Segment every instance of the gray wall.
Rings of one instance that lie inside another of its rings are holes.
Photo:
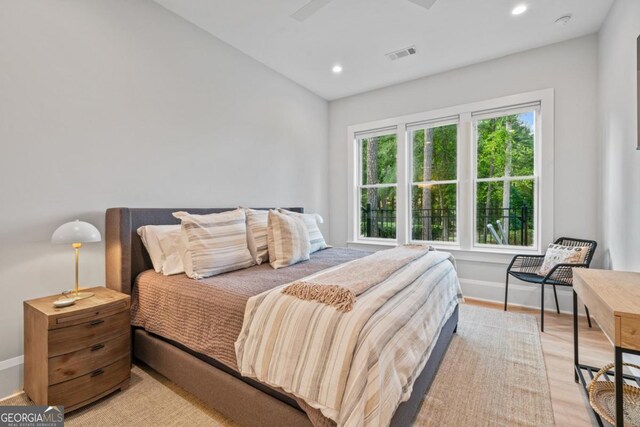
[[[327,144],[328,103],[151,1],[93,0],[22,1],[2,0],[0,4],[0,201],[2,210],[0,228],[0,397],[13,391],[21,383],[20,366],[3,370],[3,361],[22,355],[22,301],[68,289],[74,284],[72,248],[51,245],[51,233],[61,223],[78,218],[90,221],[103,230],[103,211],[111,206],[200,207],[248,205],[301,205],[328,217]],[[104,284],[104,245],[91,244],[81,251],[81,285]]]
[[[606,253],[606,265],[612,269],[621,270],[640,271],[640,151],[635,149],[638,143],[637,128],[637,98],[639,93],[637,84],[636,41],[640,33],[640,3],[636,0],[617,0],[610,11],[599,36],[599,95],[602,160],[602,205],[603,249]]]
[[[555,142],[554,159],[555,175],[554,198],[554,236],[565,235],[597,239],[599,231],[597,213],[599,205],[598,189],[597,88],[597,35],[593,35],[516,54],[479,64],[342,99],[330,103],[330,162],[332,169],[330,180],[331,203],[330,207],[331,241],[337,245],[344,245],[347,240],[347,142],[347,126],[382,119],[548,88],[555,88]],[[465,295],[498,300],[503,299],[505,263],[459,261],[459,271]],[[530,287],[515,287],[510,301],[539,307],[539,288]],[[561,296],[561,308],[570,309],[570,296],[566,293]],[[548,308],[552,307],[552,292],[549,293]]]

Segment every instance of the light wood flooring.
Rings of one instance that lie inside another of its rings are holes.
[[[559,314],[549,311],[545,311],[545,332],[541,333],[541,339],[549,383],[556,426],[598,426],[591,413],[588,401],[582,387],[574,382],[573,367],[573,339],[572,316],[568,314]],[[579,328],[580,362],[594,366],[602,366],[613,361],[613,349],[606,337],[594,321],[592,330],[588,328],[586,317],[580,317]],[[487,302],[466,298],[467,304],[503,310],[502,303]],[[509,306],[509,311],[525,313],[535,315],[539,320],[540,310],[516,306]]]

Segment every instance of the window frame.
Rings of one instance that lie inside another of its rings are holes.
[[[411,142],[407,126],[421,122],[430,122],[458,116],[457,167],[457,243],[439,242],[427,242],[438,248],[455,253],[457,258],[463,260],[504,263],[509,262],[514,253],[540,254],[543,250],[542,243],[552,242],[554,234],[553,213],[554,183],[553,157],[554,147],[554,89],[535,91],[492,99],[349,126],[347,130],[348,208],[348,246],[355,247],[381,248],[411,243],[411,187],[412,183]],[[476,138],[472,113],[503,110],[539,102],[540,106],[537,113],[534,160],[534,172],[537,176],[534,193],[536,207],[535,218],[536,225],[535,242],[533,247],[491,245],[475,245],[475,218]],[[397,159],[396,205],[396,239],[359,238],[360,218],[358,176],[360,169],[355,163],[359,145],[356,134],[396,127]]]
[[[452,248],[456,248],[460,246],[460,210],[458,207],[460,203],[460,183],[461,163],[459,159],[460,150],[464,148],[461,144],[460,117],[457,115],[450,117],[444,117],[440,119],[431,120],[415,123],[408,123],[405,130],[408,147],[407,152],[407,157],[409,178],[408,182],[409,186],[408,191],[408,205],[407,209],[409,226],[408,231],[409,238],[407,243],[427,243],[436,246]],[[456,184],[456,237],[455,241],[421,240],[412,238],[413,222],[412,207],[413,191],[413,187],[419,184],[444,185],[449,184]],[[456,145],[456,180],[427,181],[414,182],[413,139],[411,135],[414,131],[422,129],[435,128],[454,124],[457,126]],[[424,123],[424,127],[420,126]]]
[[[398,141],[397,137],[398,129],[395,127],[389,127],[387,128],[376,129],[369,131],[359,132],[354,135],[357,154],[358,163],[356,171],[358,177],[356,182],[358,222],[358,226],[356,230],[358,240],[372,242],[397,242],[398,234],[398,191],[399,179],[397,169],[396,170],[396,183],[363,184],[363,178],[364,172],[362,151],[363,147],[362,140],[374,137],[392,135],[395,131],[396,137],[396,163],[398,163]],[[362,194],[361,190],[371,188],[396,188],[396,238],[368,237],[360,235],[360,220],[362,201]]]
[[[477,116],[474,118],[472,113],[471,161],[472,177],[471,189],[473,193],[472,200],[473,211],[472,216],[473,223],[472,228],[472,243],[474,249],[491,249],[498,248],[504,251],[513,251],[518,252],[530,250],[539,251],[539,244],[541,240],[540,231],[541,226],[539,215],[540,194],[539,189],[541,154],[541,122],[540,117],[541,101],[539,106],[534,103],[507,108],[503,108],[495,112],[476,112]],[[477,220],[477,184],[481,182],[502,182],[507,181],[511,182],[521,180],[530,180],[534,182],[533,196],[534,202],[533,211],[534,222],[533,245],[529,247],[514,245],[504,245],[484,244],[476,242]],[[478,148],[478,134],[477,123],[482,120],[501,117],[508,115],[525,113],[526,112],[534,112],[534,159],[533,175],[489,178],[478,178],[477,174],[478,164],[477,152]]]

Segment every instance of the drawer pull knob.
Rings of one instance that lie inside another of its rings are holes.
[[[104,370],[102,369],[97,369],[91,373],[91,377],[95,377],[100,375],[104,373]]]
[[[104,321],[103,319],[96,319],[98,320],[94,320],[89,323],[91,324],[89,325],[94,326],[105,322]]]
[[[103,348],[104,348],[104,344],[97,344],[91,347],[91,349],[92,352],[95,351],[99,350]]]

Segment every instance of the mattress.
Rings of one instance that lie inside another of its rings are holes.
[[[241,330],[247,301],[251,297],[273,288],[307,276],[333,266],[366,256],[369,252],[343,248],[330,248],[312,254],[310,260],[285,268],[274,270],[268,264],[264,264],[200,280],[191,279],[184,275],[165,276],[152,270],[145,271],[138,276],[132,294],[132,325],[143,328],[148,332],[180,344],[193,351],[207,356],[236,371],[237,365],[234,344]]]

